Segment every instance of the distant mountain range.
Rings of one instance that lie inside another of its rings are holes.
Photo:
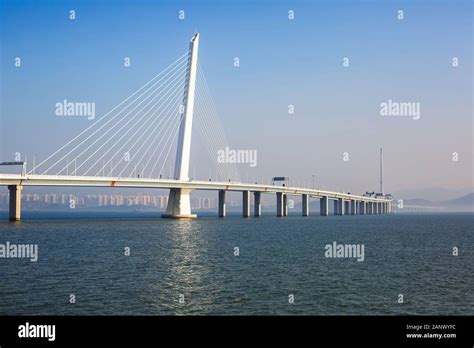
[[[465,212],[474,212],[474,193],[470,193],[468,194],[454,199],[446,200],[436,201],[418,198],[419,199],[404,199],[404,204],[410,206],[415,206],[434,207],[441,208],[444,210],[450,211]],[[402,199],[401,197],[395,197],[394,196],[395,200]]]
[[[411,199],[409,200],[422,199],[432,201],[438,201],[453,200],[463,196],[470,192],[474,192],[474,188],[472,187],[457,188],[453,189],[452,188],[436,187],[423,187],[421,188],[411,189],[407,189],[396,191],[389,192],[395,197],[399,197],[405,200]]]

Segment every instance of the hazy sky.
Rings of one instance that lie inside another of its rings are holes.
[[[91,123],[85,118],[62,118],[54,115],[55,104],[64,99],[96,102],[97,119],[185,52],[195,28],[201,33],[200,58],[231,146],[236,149],[254,149],[258,151],[258,166],[239,165],[242,177],[286,175],[298,182],[311,182],[315,173],[318,187],[363,192],[378,188],[378,150],[383,145],[385,157],[385,189],[390,192],[421,187],[472,188],[473,160],[472,1],[151,1],[136,0],[118,1],[77,1],[1,1],[1,99],[0,160],[12,160],[16,151],[31,158],[34,153],[44,158]],[[389,100],[397,102],[415,102],[420,106],[420,118],[380,116],[380,104]],[[205,177],[208,171],[206,162],[195,160],[200,157],[195,151],[193,165]],[[131,67],[123,68],[123,57],[131,57]],[[72,21],[68,16],[71,9],[76,10],[76,19]],[[15,67],[15,57],[21,57],[22,67]],[[185,20],[178,19],[179,10],[185,10]],[[241,60],[239,68],[233,66],[235,56]],[[349,67],[343,67],[343,57],[349,57]],[[295,19],[288,19],[288,10],[294,10]],[[294,105],[295,114],[288,114],[289,104]],[[404,20],[398,20],[398,10],[403,10]],[[453,56],[458,58],[459,66],[453,68]],[[453,152],[458,152],[458,161],[453,161]],[[349,160],[344,162],[344,152],[348,152]]]

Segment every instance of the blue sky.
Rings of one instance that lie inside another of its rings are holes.
[[[232,148],[257,149],[259,165],[255,168],[241,167],[242,177],[286,175],[298,181],[310,180],[314,172],[323,187],[357,191],[374,190],[377,186],[379,146],[384,146],[387,191],[420,187],[472,188],[472,1],[130,1],[9,1],[1,0],[1,62],[2,114],[0,152],[1,160],[10,160],[17,151],[32,157],[33,151],[44,157],[90,124],[87,119],[65,119],[54,116],[54,104],[64,99],[96,101],[98,118],[186,51],[189,40],[196,28],[201,34],[200,57]],[[422,115],[419,121],[402,118],[384,118],[379,115],[379,104],[387,99],[420,102]],[[131,58],[132,66],[124,69],[122,62],[126,56]],[[22,57],[21,69],[14,67],[14,57]],[[67,12],[73,8],[76,12],[76,20],[70,21]],[[287,115],[288,104],[295,104],[295,115]],[[342,57],[350,57],[350,67],[342,67]],[[459,57],[460,67],[451,67],[452,57]],[[178,20],[178,12],[181,8],[186,14],[186,20]],[[233,67],[233,57],[240,57],[240,68]],[[289,9],[295,10],[295,21],[287,18]],[[452,162],[452,152],[461,154],[458,162]],[[404,10],[404,20],[397,20],[398,9]],[[343,152],[349,152],[350,161],[343,161]]]

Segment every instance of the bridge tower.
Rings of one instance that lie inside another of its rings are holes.
[[[194,105],[196,78],[199,40],[199,33],[195,33],[192,38],[190,43],[186,82],[183,100],[183,112],[180,125],[175,164],[174,179],[184,181],[189,181],[189,168],[191,145],[192,128]],[[197,215],[191,213],[190,194],[191,190],[182,188],[171,188],[166,213],[161,216],[165,218],[195,218]]]

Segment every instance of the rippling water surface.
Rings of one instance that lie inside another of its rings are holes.
[[[201,216],[193,221],[159,219],[159,214],[141,213],[77,213],[68,216],[63,213],[27,214],[21,223],[7,223],[4,212],[0,224],[0,242],[38,244],[39,260],[31,263],[28,259],[0,259],[0,314],[119,315],[221,314],[236,315],[293,314],[300,315],[385,314],[474,314],[474,214],[430,214],[410,215],[302,217],[297,215],[279,218],[269,215],[258,218],[244,219],[236,215],[221,219],[211,216]],[[365,250],[365,260],[325,258],[324,247],[334,241],[341,243],[363,243]],[[459,247],[459,257],[452,256],[453,246]],[[70,293],[76,295],[76,304],[69,304]],[[397,303],[398,294],[404,294],[404,304]],[[125,247],[130,247],[131,256],[124,256]],[[289,294],[293,294],[295,303],[289,304]],[[234,256],[235,247],[239,248],[240,256]],[[184,295],[184,304],[180,302],[180,295]]]

